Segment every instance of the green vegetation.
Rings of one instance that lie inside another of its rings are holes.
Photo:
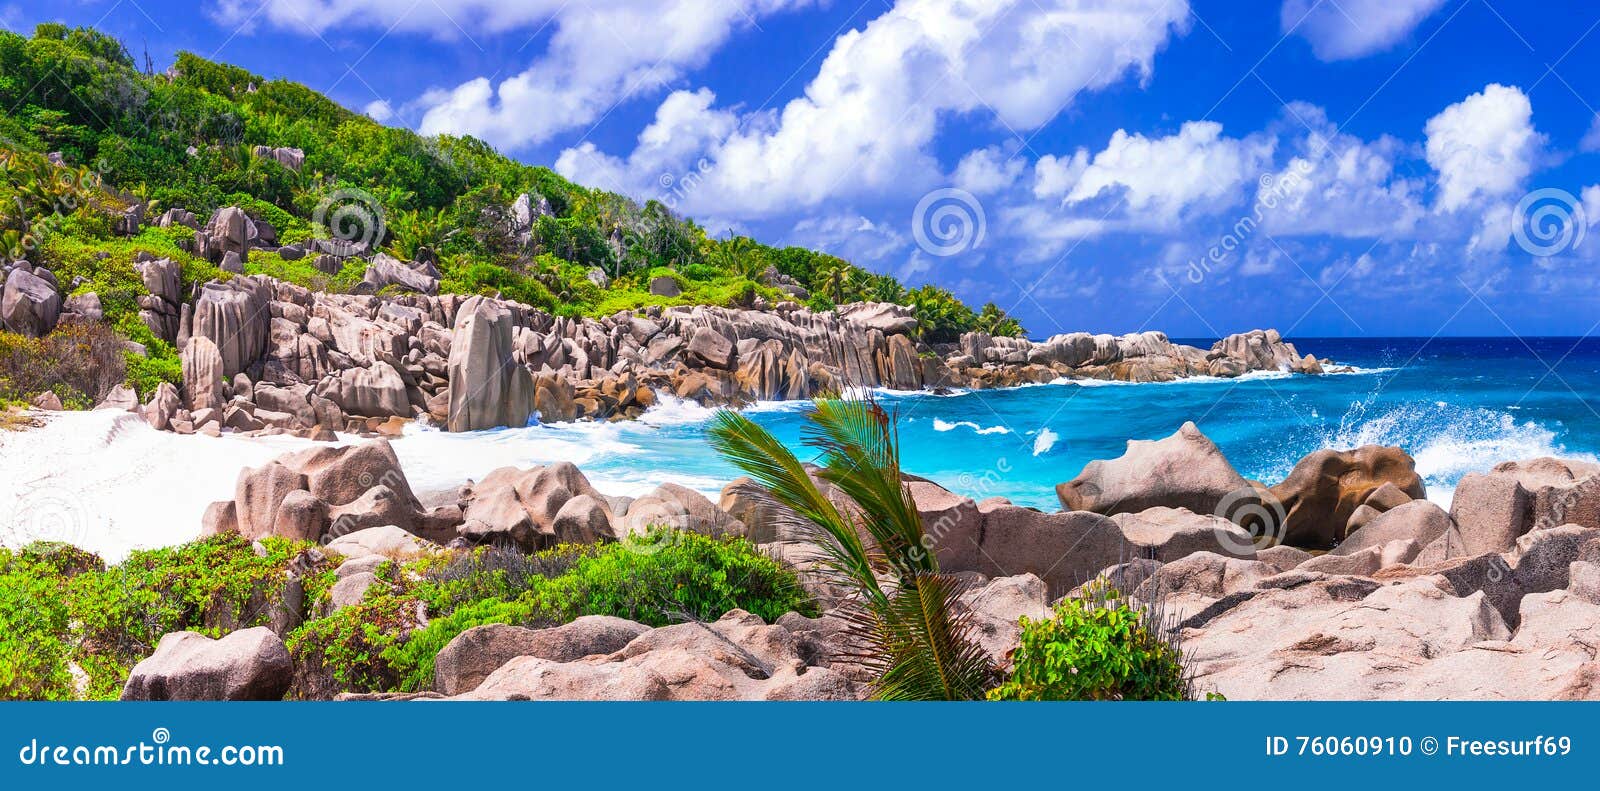
[[[407,130],[384,127],[296,83],[269,79],[183,52],[169,73],[142,73],[121,43],[95,30],[44,23],[31,38],[0,31],[0,130],[0,260],[30,259],[53,270],[74,293],[99,292],[110,324],[150,349],[150,362],[129,362],[128,377],[144,393],[157,381],[172,381],[176,353],[134,337],[138,297],[146,292],[130,265],[139,251],[182,262],[184,289],[221,275],[215,267],[181,249],[194,232],[186,228],[144,228],[130,238],[116,233],[123,212],[142,205],[147,224],[169,208],[187,209],[203,220],[218,208],[233,205],[272,225],[285,245],[327,232],[317,221],[346,232],[339,210],[355,195],[355,230],[381,248],[409,260],[428,250],[438,262],[443,291],[498,294],[566,315],[598,316],[650,305],[746,305],[789,298],[766,274],[773,269],[807,289],[816,310],[859,299],[912,304],[927,342],[952,341],[975,326],[1006,335],[1022,329],[993,305],[976,314],[943,288],[911,288],[832,256],[799,248],[773,248],[744,237],[717,239],[654,199],[643,203],[569,182],[548,168],[519,164],[472,137],[422,137]],[[346,291],[362,278],[361,264],[328,276],[303,259],[288,262],[271,253],[253,252],[245,272],[268,274],[315,289]],[[521,230],[514,219],[513,202],[524,192],[549,211]],[[298,171],[253,152],[256,146],[299,148],[305,155]],[[649,278],[663,272],[676,277],[684,293],[670,298],[649,295]],[[52,164],[45,155],[59,151],[65,165]]]
[[[531,556],[508,550],[485,548],[469,553],[415,562],[400,570],[391,565],[380,575],[388,584],[373,587],[362,602],[299,628],[287,642],[299,666],[325,669],[326,677],[303,683],[297,693],[315,697],[334,690],[371,691],[432,689],[434,658],[454,637],[472,627],[497,623],[549,628],[586,615],[611,615],[657,627],[689,620],[713,621],[731,609],[744,609],[772,622],[789,611],[817,614],[792,573],[742,539],[713,539],[696,534],[671,532],[648,537],[644,541],[590,545],[563,545]]]
[[[1021,644],[1013,653],[1014,669],[1011,679],[987,693],[990,700],[1005,701],[1071,700],[1184,700],[1190,697],[1190,685],[1180,649],[1172,639],[1163,636],[1161,619],[1144,607],[1132,603],[1115,590],[1099,586],[1086,596],[1066,598],[1056,605],[1053,618],[1036,621],[1023,617]]]
[[[187,629],[217,638],[237,629],[288,623],[283,594],[292,569],[304,589],[305,621],[285,639],[297,666],[295,696],[324,697],[339,692],[431,689],[434,657],[457,634],[479,624],[501,623],[543,627],[563,624],[584,615],[612,615],[658,626],[694,619],[715,620],[731,609],[745,609],[771,621],[790,611],[817,614],[792,573],[742,539],[713,539],[690,533],[664,533],[639,542],[562,546],[534,555],[489,548],[381,565],[363,601],[326,616],[338,558],[302,554],[316,545],[271,538],[261,540],[262,554],[238,535],[221,535],[166,549],[134,552],[120,565],[107,567],[95,556],[65,545],[38,543],[17,551],[0,549],[0,700],[116,699],[133,665],[150,655],[163,634]]]
[[[266,552],[258,556],[248,540],[226,534],[167,549],[134,552],[120,565],[106,568],[96,556],[61,544],[35,544],[20,550],[0,549],[0,699],[116,699],[132,666],[152,653],[162,634],[189,629],[215,638],[237,629],[269,624],[284,587],[290,562],[311,545],[270,538],[260,541]],[[319,594],[332,584],[331,572],[304,578],[308,598]],[[74,681],[72,667],[82,670],[81,680]]]
[[[872,400],[818,398],[804,433],[805,442],[820,453],[820,477],[859,505],[859,512],[847,515],[827,497],[793,453],[762,427],[739,413],[719,410],[708,433],[714,446],[732,463],[769,490],[776,502],[793,512],[821,549],[826,573],[857,596],[849,633],[875,677],[874,696],[884,700],[980,700],[993,681],[994,667],[974,639],[969,620],[953,606],[965,585],[958,577],[941,573],[916,505],[903,485],[893,418]]]

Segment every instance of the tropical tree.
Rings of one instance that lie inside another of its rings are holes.
[[[846,303],[856,290],[857,269],[845,261],[838,259],[831,259],[823,264],[817,272],[813,282],[815,288],[837,304]]]
[[[1012,337],[1023,336],[1025,332],[1019,321],[1010,316],[993,302],[988,302],[983,305],[975,321],[974,329],[992,336],[1008,336]]]
[[[981,698],[996,679],[996,669],[974,639],[969,613],[958,612],[954,604],[967,583],[941,571],[913,500],[903,483],[893,418],[873,400],[818,398],[803,434],[805,444],[818,450],[823,465],[818,476],[859,506],[841,509],[824,493],[795,455],[763,428],[737,412],[721,410],[708,430],[712,444],[732,463],[765,487],[777,507],[767,509],[773,518],[812,537],[823,553],[824,575],[852,592],[842,607],[854,656],[874,674],[874,697],[885,700],[965,700]]]

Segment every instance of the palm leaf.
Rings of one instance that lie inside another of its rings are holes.
[[[956,605],[965,583],[955,577],[939,573],[935,554],[929,550],[915,504],[903,483],[893,418],[871,399],[819,398],[810,414],[803,441],[820,451],[824,467],[818,476],[847,495],[856,507],[841,509],[825,495],[795,455],[763,428],[734,411],[720,410],[709,429],[711,443],[731,462],[762,485],[781,508],[767,509],[770,517],[813,538],[831,575],[854,593],[833,612],[846,621],[850,656],[875,674],[874,696],[886,700],[979,699],[995,678],[993,663],[972,637],[971,616]],[[878,571],[888,572],[889,581],[879,581]]]

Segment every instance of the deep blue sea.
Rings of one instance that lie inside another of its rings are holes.
[[[1259,373],[1232,380],[1201,379],[1159,384],[1128,384],[1074,381],[1012,389],[962,392],[951,395],[880,393],[880,400],[899,415],[903,462],[906,468],[972,497],[1005,496],[1020,504],[1057,509],[1053,486],[1075,476],[1088,460],[1120,456],[1128,439],[1160,439],[1191,419],[1218,444],[1242,475],[1269,483],[1281,480],[1300,457],[1319,448],[1348,448],[1371,443],[1401,446],[1414,457],[1434,499],[1445,503],[1460,476],[1505,460],[1551,454],[1596,459],[1600,442],[1600,340],[1488,338],[1295,339],[1299,351],[1353,366],[1357,372],[1317,376]],[[496,466],[568,459],[578,463],[603,491],[634,494],[671,479],[711,493],[739,473],[711,452],[702,435],[709,411],[692,404],[668,403],[635,423],[541,426],[458,435],[430,432],[422,442],[397,444],[414,477],[445,483],[464,474],[475,478]],[[748,412],[797,449],[805,403],[760,404]],[[1210,339],[1188,339],[1183,342],[1208,348]]]

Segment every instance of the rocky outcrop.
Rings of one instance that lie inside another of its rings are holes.
[[[519,303],[489,297],[437,294],[438,271],[422,251],[414,263],[374,254],[338,240],[314,239],[306,246],[271,248],[288,257],[315,256],[317,266],[330,273],[358,261],[366,277],[356,294],[321,294],[263,276],[239,276],[202,285],[187,305],[177,297],[172,262],[149,259],[138,264],[149,294],[141,298],[141,316],[153,331],[184,349],[191,337],[207,337],[216,347],[225,383],[244,372],[255,386],[275,393],[305,385],[308,393],[286,410],[253,401],[257,392],[227,392],[216,409],[241,398],[287,419],[218,421],[219,426],[241,431],[309,431],[318,428],[368,433],[390,417],[422,417],[456,431],[522,425],[535,413],[541,422],[635,418],[665,394],[711,406],[808,397],[853,386],[913,390],[934,387],[994,387],[1080,376],[1155,382],[1188,375],[1237,375],[1211,370],[1218,359],[1239,374],[1293,353],[1280,341],[1241,343],[1213,352],[1173,344],[1158,332],[1118,337],[1072,334],[1040,344],[970,333],[959,345],[931,346],[912,337],[918,323],[907,307],[881,303],[853,303],[819,314],[789,302],[749,310],[704,306],[650,307],[595,319],[555,316]],[[238,210],[223,209],[196,238],[214,258],[245,261],[237,247],[266,246],[269,225]],[[1234,347],[1253,350],[1249,360],[1227,356]]]
[[[524,426],[534,412],[535,391],[532,376],[517,358],[513,316],[504,306],[481,297],[473,297],[463,304],[455,318],[450,350],[448,373],[450,395],[446,427],[451,431],[466,431],[504,426]]]
[[[388,288],[425,294],[437,294],[439,279],[436,273],[432,273],[410,266],[386,254],[379,253],[374,255],[368,264],[361,284],[356,292],[370,294]]]
[[[195,632],[174,632],[162,637],[153,655],[137,664],[132,670],[121,695],[122,700],[147,701],[226,701],[281,700],[289,688],[294,673],[290,656],[282,641],[266,626],[232,632],[217,641]]]
[[[1319,450],[1301,459],[1283,482],[1270,488],[1270,493],[1282,510],[1285,522],[1281,527],[1284,543],[1309,548],[1330,548],[1371,517],[1361,513],[1362,520],[1352,525],[1352,519],[1362,507],[1375,516],[1396,499],[1422,499],[1425,495],[1423,482],[1416,472],[1414,460],[1398,448],[1370,445],[1347,451]]]
[[[390,444],[381,439],[362,444],[338,447],[322,446],[286,454],[260,467],[241,470],[232,501],[213,505],[208,532],[235,531],[251,539],[272,535],[328,543],[369,528],[386,527],[441,544],[455,538],[464,517],[458,504],[426,509],[412,491]]]
[[[1171,436],[1155,441],[1130,440],[1124,454],[1116,459],[1092,461],[1072,480],[1057,486],[1057,493],[1064,509],[1070,511],[1090,511],[1103,514],[1138,512],[1156,506],[1181,507],[1199,513],[1216,513],[1226,499],[1234,499],[1252,491],[1251,486],[1231,465],[1218,447],[1191,422],[1186,422]]]
[[[636,638],[649,631],[649,627],[632,621],[608,616],[585,616],[559,627],[536,629],[498,624],[475,627],[460,634],[441,650],[435,660],[434,688],[445,695],[458,695],[473,691],[496,670],[517,657],[532,657],[558,663],[574,662],[588,656],[612,654],[623,649]]]
[[[612,654],[562,661],[531,654],[509,659],[459,699],[478,700],[859,700],[867,690],[844,673],[807,659],[827,654],[808,644],[812,639],[778,624],[769,625],[750,613],[734,609],[715,622],[678,624],[646,631]]]

